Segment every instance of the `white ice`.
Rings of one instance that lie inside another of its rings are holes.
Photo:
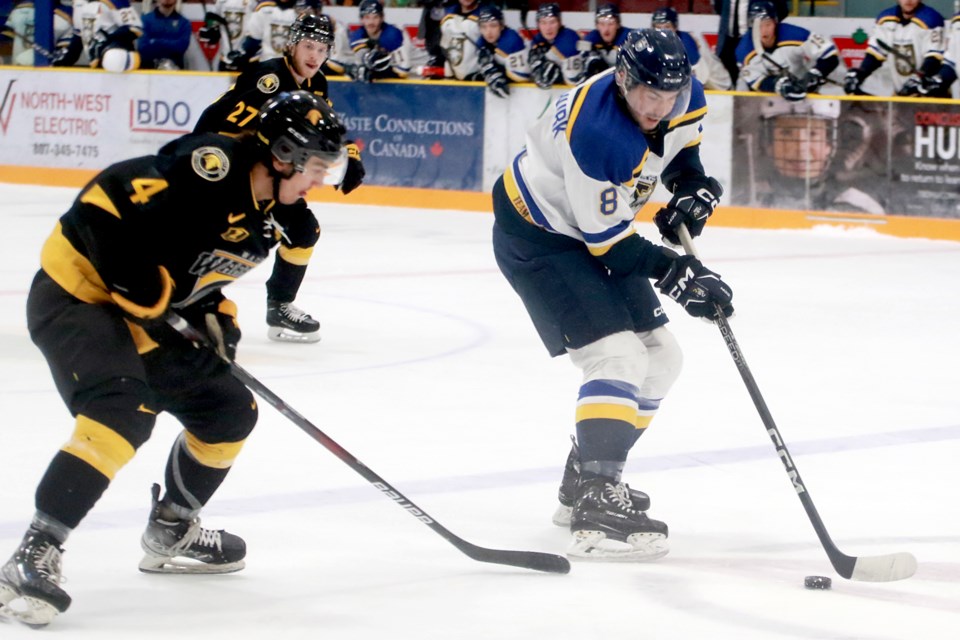
[[[650,564],[576,564],[567,576],[475,563],[387,498],[262,401],[260,422],[227,480],[204,513],[204,524],[242,534],[249,548],[246,570],[230,576],[155,576],[137,572],[151,483],[162,479],[164,460],[179,427],[167,417],[67,544],[63,563],[73,607],[41,633],[74,639],[189,638],[508,639],[512,638],[955,639],[960,628],[960,505],[957,474],[960,451],[960,243],[887,237],[865,230],[762,231],[709,227],[698,243],[705,262],[734,287],[737,312],[731,326],[834,542],[850,556],[911,551],[920,563],[915,577],[892,583],[848,582],[833,572],[717,329],[664,302],[686,356],[684,373],[630,458],[626,479],[652,496],[651,515],[670,524],[671,553]],[[580,377],[566,358],[549,359],[518,300],[498,271],[491,254],[489,214],[317,204],[323,234],[297,303],[322,320],[323,341],[313,346],[269,343],[263,323],[266,264],[227,290],[239,302],[244,336],[238,361],[285,400],[452,532],[480,546],[564,553],[570,534],[550,524]],[[24,299],[45,238],[76,190],[5,186],[0,189],[0,506],[0,562],[14,549],[32,515],[34,486],[73,425],[25,328]],[[804,590],[806,575],[832,576],[832,591]],[[41,637],[21,626],[0,623],[2,639]]]

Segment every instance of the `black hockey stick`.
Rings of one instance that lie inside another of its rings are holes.
[[[489,549],[468,542],[449,531],[411,501],[404,495],[290,406],[237,363],[225,359],[233,376],[360,475],[399,506],[444,538],[464,554],[476,561],[506,565],[552,573],[567,574],[570,570],[570,564],[566,557],[541,552]],[[181,317],[172,313],[168,318],[168,323],[185,338],[216,351],[206,335],[202,334]]]
[[[831,538],[798,471],[748,366],[727,319],[723,315],[720,305],[716,305],[716,322],[758,412],[804,508],[831,563],[839,575],[848,579],[863,581],[884,582],[905,579],[913,575],[917,567],[916,559],[912,554],[905,552],[876,556],[855,557],[849,556],[840,551]],[[685,224],[678,227],[678,234],[686,254],[700,258]]]

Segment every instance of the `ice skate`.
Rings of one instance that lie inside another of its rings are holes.
[[[664,523],[650,518],[644,513],[635,509],[626,486],[609,478],[594,477],[581,480],[571,518],[571,531],[575,540],[567,553],[571,557],[590,560],[639,562],[652,560],[666,555],[669,550],[667,540],[669,527]]]
[[[266,321],[268,325],[268,338],[275,341],[301,343],[312,343],[320,341],[320,323],[305,312],[290,302],[267,301]]]
[[[577,489],[580,479],[580,469],[579,450],[575,438],[571,436],[572,447],[565,465],[564,472],[558,492],[558,499],[559,503],[553,515],[552,520],[555,525],[563,527],[569,527],[571,522],[571,516],[575,502]],[[632,489],[624,483],[629,495],[634,509],[638,511],[647,511],[650,507],[650,497],[642,491]]]
[[[159,499],[160,487],[155,484],[152,489],[153,506],[146,530],[141,539],[141,546],[145,554],[139,565],[141,571],[151,573],[194,573],[215,574],[236,572],[244,568],[245,544],[240,537],[221,530],[212,530],[201,527],[199,518],[184,520],[177,518]]]
[[[43,627],[50,623],[56,615],[67,610],[71,603],[71,598],[59,585],[63,580],[61,572],[61,549],[57,541],[48,534],[30,527],[16,552],[0,569],[0,616],[11,618],[33,627]]]

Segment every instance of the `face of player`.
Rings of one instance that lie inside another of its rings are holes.
[[[310,39],[303,39],[294,46],[292,56],[292,65],[296,74],[303,78],[313,78],[327,59],[329,54],[329,44],[325,43],[321,43]]]
[[[679,92],[673,91],[663,91],[654,89],[641,84],[636,86],[626,93],[624,97],[633,118],[640,126],[643,131],[648,132],[655,130],[659,123],[671,113],[679,96]]]
[[[770,19],[762,19],[760,21],[759,28],[761,43],[764,48],[772,48],[776,43],[776,39],[777,21]]]
[[[369,36],[375,38],[379,36],[384,20],[382,15],[374,13],[362,15],[361,20],[364,28]]]
[[[301,198],[305,198],[310,189],[330,182],[330,174],[340,168],[332,163],[312,155],[307,161],[302,172],[293,172],[289,177],[281,179],[279,189],[278,198],[281,204],[289,205],[294,203]],[[291,165],[275,161],[275,166],[281,171]]]
[[[786,177],[804,179],[818,179],[826,173],[832,155],[832,144],[829,133],[829,122],[822,119],[808,118],[804,116],[780,116],[775,121],[773,135],[773,157],[776,168],[780,175]]]
[[[596,20],[596,27],[603,42],[609,44],[613,43],[620,25],[616,19],[611,17],[603,17]]]
[[[472,11],[477,7],[479,0],[458,0],[462,11],[465,13]]]
[[[496,44],[500,37],[504,28],[500,22],[494,21],[489,21],[487,22],[482,22],[479,26],[481,35],[486,42],[492,44]]]
[[[547,40],[551,42],[555,39],[559,32],[561,27],[560,19],[555,16],[549,16],[538,19],[538,28],[542,36]]]
[[[668,21],[662,22],[652,23],[651,27],[655,29],[667,31],[676,31],[674,24]]]
[[[898,0],[898,3],[902,13],[903,13],[904,17],[913,17],[920,3],[920,0]]]

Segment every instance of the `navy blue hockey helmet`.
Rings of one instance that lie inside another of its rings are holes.
[[[605,4],[598,7],[595,14],[595,21],[604,18],[614,18],[619,24],[621,20],[621,13],[619,8],[614,4]]]
[[[378,0],[362,0],[359,6],[359,15],[362,16],[372,14],[377,14],[382,16],[384,13],[384,5]]]
[[[681,91],[690,85],[692,70],[683,44],[675,32],[647,28],[632,31],[618,51],[616,64],[617,74],[622,75],[621,86],[625,93],[640,84],[662,91]]]
[[[561,18],[561,9],[559,3],[552,2],[541,4],[537,9],[536,16],[537,20],[548,17],[555,17],[559,19]]]
[[[656,28],[662,28],[660,25],[670,24],[674,30],[678,28],[678,13],[673,7],[662,7],[657,9],[652,13],[651,22],[651,27]]]
[[[495,22],[505,23],[502,11],[496,6],[487,5],[481,8],[478,14],[478,23]]]
[[[773,3],[768,0],[754,0],[749,4],[748,13],[748,20],[750,25],[753,25],[757,19],[770,19],[779,22],[776,10]]]
[[[269,100],[260,110],[257,139],[261,146],[279,161],[292,164],[297,172],[302,172],[310,157],[317,156],[331,166],[345,163],[346,154],[343,145],[343,137],[346,131],[340,119],[326,101],[309,92],[308,91],[282,92]]]
[[[316,15],[309,13],[304,13],[299,15],[290,28],[288,38],[288,45],[293,46],[305,39],[316,41],[320,43],[332,44],[334,39],[334,30],[330,17],[322,14]]]

